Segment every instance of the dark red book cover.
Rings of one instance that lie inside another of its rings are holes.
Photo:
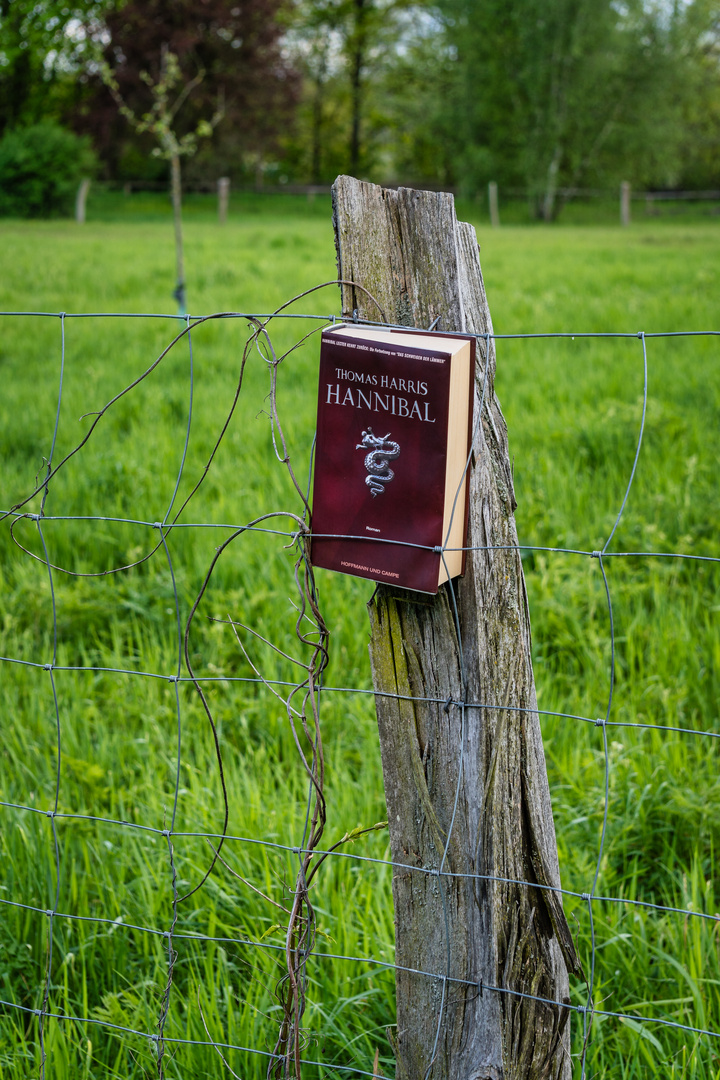
[[[431,549],[442,545],[446,474],[451,353],[356,337],[348,341],[330,332],[322,334],[312,517],[311,561],[314,565],[423,592],[437,593],[441,554]]]

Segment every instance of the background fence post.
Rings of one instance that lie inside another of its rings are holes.
[[[220,177],[217,182],[218,204],[218,216],[220,224],[225,224],[227,219],[230,185],[230,177]]]
[[[498,200],[498,186],[496,182],[492,181],[488,185],[488,193],[490,220],[492,227],[500,227],[500,222]]]
[[[627,181],[621,182],[620,201],[620,217],[622,226],[629,226],[631,221],[631,184]]]
[[[75,211],[76,223],[84,223],[86,218],[86,202],[91,183],[90,178],[85,178],[81,180],[76,196]]]
[[[387,189],[342,176],[332,186],[339,277],[370,289],[392,322],[426,328],[440,315],[440,329],[478,334],[469,545],[467,571],[454,593],[446,584],[435,598],[380,585],[370,603],[371,655],[393,862],[404,864],[393,872],[397,962],[397,976],[397,1080],[570,1078],[568,1009],[548,1002],[569,1002],[568,970],[581,972],[561,903],[557,851],[531,664],[529,613],[513,514],[515,503],[505,421],[494,393],[495,353],[492,330],[473,227],[457,221],[451,194]],[[362,291],[342,286],[343,314],[378,319],[377,309]]]

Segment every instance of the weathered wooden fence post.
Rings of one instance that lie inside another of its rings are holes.
[[[230,186],[230,177],[220,177],[217,182],[218,206],[218,218],[221,225],[225,224],[227,220]]]
[[[620,192],[620,213],[621,225],[625,227],[629,226],[631,222],[631,185],[629,181],[622,181]]]
[[[332,188],[339,277],[363,286],[376,297],[391,322],[426,328],[440,315],[442,330],[479,334],[470,512],[468,567],[456,590],[462,663],[451,591],[445,584],[435,598],[380,585],[369,607],[372,634],[370,646],[393,862],[422,869],[395,868],[393,882],[396,934],[397,1080],[567,1080],[570,1076],[568,1009],[551,1002],[569,1002],[569,971],[581,971],[561,902],[557,850],[531,664],[529,612],[513,514],[515,504],[505,422],[494,392],[495,356],[492,330],[473,227],[457,221],[451,194],[384,188],[341,176]],[[343,285],[343,314],[378,319],[377,310],[365,293]]]
[[[80,183],[76,194],[75,211],[75,218],[77,223],[85,223],[86,217],[86,202],[91,183],[90,178],[83,178]]]
[[[497,182],[492,181],[488,183],[488,195],[490,222],[493,227],[500,227],[500,222],[498,196],[498,187]]]

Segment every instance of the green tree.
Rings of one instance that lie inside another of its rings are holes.
[[[153,155],[169,161],[171,168],[171,191],[174,215],[177,283],[174,295],[181,315],[186,314],[186,292],[182,224],[181,157],[195,154],[200,138],[209,138],[224,115],[224,105],[220,93],[216,110],[211,119],[202,118],[197,121],[195,128],[180,135],[177,130],[179,113],[194,91],[203,81],[204,74],[201,70],[191,79],[183,79],[178,58],[165,46],[161,50],[160,67],[156,82],[148,72],[141,72],[140,76],[150,92],[152,103],[148,111],[139,117],[127,104],[122,97],[115,75],[107,64],[101,64],[102,76],[116,103],[120,113],[139,134],[150,133],[156,144],[152,150]]]
[[[393,68],[405,45],[413,18],[427,6],[425,0],[295,0],[293,20],[288,40],[295,62],[304,75],[303,97],[294,140],[290,140],[299,169],[307,169],[315,182],[333,177],[339,170],[355,175],[364,174],[378,166],[378,151],[391,128],[390,113],[385,95],[387,72]]]
[[[382,95],[387,123],[386,139],[393,177],[418,185],[430,183],[451,188],[457,185],[459,173],[457,167],[457,140],[453,129],[455,120],[448,121],[449,102],[456,100],[458,81],[456,49],[450,41],[437,10],[430,6],[408,12],[401,46],[387,64],[378,91]],[[456,105],[458,115],[463,112],[463,102],[458,98]]]
[[[682,109],[679,180],[682,187],[720,190],[720,3],[716,0],[706,0],[706,3],[695,3],[688,14],[691,31],[685,35],[685,65],[686,73]]]
[[[197,124],[214,113],[219,93],[223,97],[225,119],[205,145],[212,147],[213,168],[237,167],[245,155],[267,154],[276,147],[292,113],[297,94],[297,77],[282,48],[287,0],[127,0],[110,10],[103,21],[103,58],[112,71],[124,103],[139,118],[153,106],[151,86],[160,83],[163,49],[176,57],[183,85],[191,84],[202,71],[202,81],[195,83],[173,123],[178,137],[196,131]],[[116,103],[107,88],[96,79],[78,123],[91,134],[109,175],[128,175],[123,158],[132,155],[131,177],[147,160],[154,145],[152,131],[130,132],[118,115]]]
[[[96,24],[108,7],[108,0],[0,0],[0,134],[7,128],[37,123],[52,116],[58,118],[65,107],[68,94],[87,55],[88,38],[83,28]]]
[[[345,165],[337,159],[338,132],[344,128],[347,111],[347,95],[343,84],[342,21],[343,10],[341,0],[296,0],[287,39],[295,67],[302,73],[302,88],[299,108],[292,131],[285,140],[289,165],[303,178],[309,178],[312,183],[320,183]]]
[[[456,181],[469,190],[477,190],[492,179],[528,190],[535,214],[551,221],[562,204],[557,191],[591,181],[608,183],[623,178],[645,184],[652,177],[672,184],[679,168],[682,103],[687,95],[689,56],[707,28],[707,0],[678,4],[653,4],[640,0],[505,0],[440,0],[439,7],[445,36],[448,77],[440,134],[446,157],[453,162]]]
[[[293,98],[293,72],[285,62],[280,46],[282,0],[248,0],[240,7],[227,0],[129,0],[108,13],[103,25],[102,54],[96,64],[103,81],[90,103],[86,120],[112,164],[113,134],[117,127],[117,114],[127,123],[146,154],[169,162],[175,227],[177,279],[175,294],[181,314],[187,309],[181,210],[181,158],[194,156],[201,139],[209,141],[222,118],[231,122],[234,138],[252,141],[254,150],[276,137],[277,126]]]
[[[0,214],[24,217],[49,217],[70,212],[80,178],[93,175],[96,164],[95,156],[88,144],[89,140],[81,138],[51,122],[46,121],[38,124],[7,131],[0,141]]]

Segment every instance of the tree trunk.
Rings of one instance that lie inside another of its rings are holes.
[[[360,164],[360,137],[362,94],[362,77],[365,58],[366,36],[366,21],[365,0],[354,0],[355,11],[352,44],[351,69],[351,132],[349,152],[351,172],[358,172]]]
[[[505,422],[494,394],[495,354],[492,333],[474,228],[456,221],[452,195],[403,189],[396,192],[341,176],[332,188],[339,275],[370,290],[392,322],[426,328],[440,314],[442,330],[479,334],[468,545],[481,548],[468,553],[466,575],[454,583],[462,648],[459,644],[451,588],[444,584],[436,598],[380,585],[369,607],[372,634],[370,646],[393,862],[429,870],[396,868],[393,879],[397,966],[433,975],[397,970],[397,1079],[406,1080],[566,1080],[570,1077],[568,1009],[536,999],[569,1003],[568,971],[581,972],[558,893],[534,885],[560,886],[559,867],[530,656],[530,623],[513,513],[515,504]],[[378,319],[377,309],[363,292],[343,285],[343,314]]]
[[[328,57],[328,44],[326,39],[320,46],[320,52],[313,78],[314,86],[312,108],[311,168],[312,183],[317,185],[321,183],[322,171],[321,164],[322,160],[324,116],[325,83],[327,75]]]

